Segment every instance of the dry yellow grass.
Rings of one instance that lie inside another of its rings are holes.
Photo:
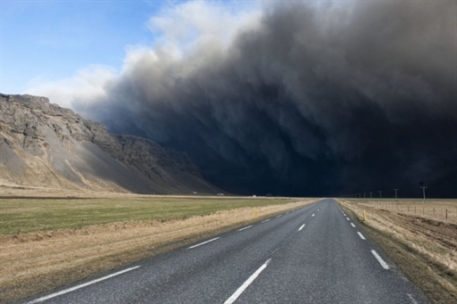
[[[455,207],[457,202],[448,200],[440,201],[419,202],[386,200],[380,201],[357,200],[339,199],[340,205],[361,220],[363,211],[367,212],[367,220],[363,223],[371,237],[386,251],[391,258],[429,297],[433,303],[457,303],[457,226],[449,215],[449,210]],[[448,218],[442,215],[448,208]],[[427,213],[427,209],[432,211]]]
[[[408,215],[431,219],[436,221],[440,221],[448,223],[453,223],[457,224],[457,200],[439,200],[435,199],[419,200],[413,200],[409,199],[407,200],[360,200],[358,204],[381,209],[388,210],[393,213],[400,214],[406,214]]]
[[[223,211],[219,211],[209,215],[191,217],[184,220],[131,222],[97,225],[75,229],[44,232],[37,232],[24,234],[0,236],[1,249],[0,254],[0,299],[4,302],[12,301],[47,291],[62,285],[93,276],[165,251],[192,243],[204,238],[229,230],[237,226],[244,225],[281,212],[297,208],[316,201],[309,199],[291,203],[251,208],[241,208]]]

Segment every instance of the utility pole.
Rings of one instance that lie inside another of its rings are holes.
[[[422,188],[423,192],[423,199],[425,200],[426,199],[425,190],[427,187],[428,186],[422,186],[419,188]]]
[[[398,189],[393,189],[395,192],[395,199],[397,199],[397,193]]]
[[[365,199],[366,197],[365,193],[364,192],[363,195]]]
[[[370,198],[372,198],[372,192],[370,192]]]
[[[382,197],[382,190],[379,190],[379,193],[381,199]]]

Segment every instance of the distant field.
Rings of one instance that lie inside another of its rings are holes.
[[[181,198],[175,197],[170,198],[164,197],[149,197],[145,198],[137,197],[138,198],[80,199],[59,199],[39,198],[17,199],[0,199],[0,235],[19,234],[33,232],[66,229],[79,229],[86,226],[112,223],[117,222],[148,221],[164,221],[187,218],[198,215],[207,215],[219,211],[234,209],[244,207],[256,207],[290,203],[298,199],[259,198],[215,198],[203,197],[193,198],[185,197]]]
[[[398,199],[399,200],[391,199],[380,199],[376,200],[370,199],[352,199],[351,201],[374,208],[388,210],[393,213],[398,213],[421,217],[451,223],[457,223],[457,199]]]

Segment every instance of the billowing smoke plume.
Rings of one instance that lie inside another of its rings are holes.
[[[256,19],[239,27],[231,37],[218,40],[211,36],[199,40],[180,53],[165,45],[131,51],[122,74],[104,85],[105,95],[90,103],[75,102],[74,107],[81,112],[106,124],[115,132],[146,137],[165,145],[187,152],[210,181],[227,190],[241,193],[301,195],[331,195],[373,191],[400,188],[399,194],[414,195],[420,193],[419,184],[423,180],[432,195],[442,196],[457,195],[457,1],[374,1],[309,3],[297,2],[266,6]]]

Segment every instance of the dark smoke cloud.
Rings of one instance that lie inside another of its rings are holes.
[[[106,86],[107,96],[90,105],[76,104],[80,112],[105,123],[115,132],[139,135],[188,153],[201,168],[207,179],[228,190],[241,193],[301,195],[332,195],[383,190],[400,189],[399,195],[415,195],[420,193],[419,181],[429,184],[429,193],[438,196],[457,196],[457,1],[360,1],[356,2],[328,2],[312,7],[302,1],[266,7],[259,26],[240,31],[228,47],[208,44],[194,49],[179,60],[159,49],[152,53],[145,52],[129,63],[121,77]]]

